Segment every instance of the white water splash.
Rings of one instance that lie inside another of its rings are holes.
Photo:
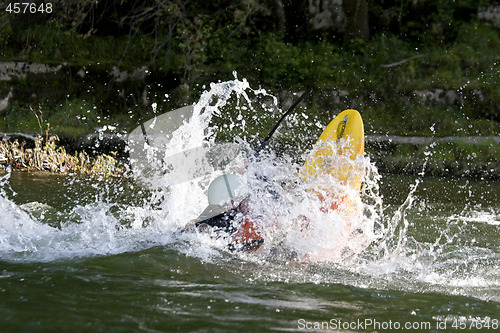
[[[321,211],[317,194],[310,195],[313,184],[296,186],[298,163],[291,161],[298,156],[277,157],[273,152],[258,159],[249,158],[253,153],[245,130],[249,123],[244,121],[246,116],[251,120],[255,115],[254,105],[265,98],[267,106],[257,105],[275,119],[283,113],[277,107],[277,99],[262,89],[251,89],[247,80],[234,80],[210,85],[210,90],[204,92],[193,108],[192,116],[184,120],[162,147],[143,146],[146,151],[157,150],[147,155],[157,158],[149,162],[164,166],[172,156],[197,148],[202,144],[213,144],[219,127],[210,124],[213,117],[221,116],[229,106],[239,110],[237,117],[229,116],[232,126],[238,128],[239,136],[234,140],[243,148],[240,155],[235,158],[225,167],[208,174],[172,185],[169,174],[154,174],[147,184],[151,186],[149,194],[142,206],[113,204],[113,193],[116,189],[111,186],[104,193],[96,194],[94,202],[77,201],[70,210],[52,212],[59,221],[53,224],[47,222],[45,215],[50,215],[51,208],[36,202],[31,205],[18,206],[2,191],[2,207],[6,213],[0,234],[3,253],[8,257],[26,260],[50,260],[65,257],[118,253],[137,250],[152,245],[169,243],[174,240],[173,232],[198,216],[208,203],[206,194],[208,184],[216,177],[223,173],[246,167],[249,183],[254,190],[252,205],[254,214],[263,216],[262,228],[267,240],[262,252],[263,257],[268,255],[277,247],[285,247],[289,253],[295,252],[299,260],[340,260],[358,253],[375,239],[372,231],[375,215],[367,219],[363,217],[352,223],[357,233],[364,233],[365,239],[353,236],[351,243],[346,235],[347,218],[335,212],[325,213]],[[307,232],[301,231],[300,221],[305,217],[309,220]],[[337,186],[334,179],[323,178],[324,187]],[[219,240],[207,243],[225,250],[226,243]],[[182,235],[204,243],[203,237]],[[3,179],[2,187],[7,188],[8,174]],[[330,253],[329,258],[319,255],[318,251]],[[360,164],[371,166],[368,159],[363,159]]]
[[[1,177],[0,192],[0,258],[11,260],[34,261],[49,261],[61,259],[95,255],[107,255],[139,250],[159,244],[167,244],[172,241],[172,234],[159,228],[157,221],[163,220],[160,212],[150,208],[138,207],[107,202],[109,198],[96,196],[96,201],[90,204],[76,203],[69,209],[57,209],[46,204],[38,202],[30,202],[20,206],[8,197],[14,194],[8,183],[11,176],[10,171]],[[150,220],[150,226],[144,227],[146,220]]]
[[[364,287],[418,291],[431,291],[470,296],[499,301],[500,284],[498,244],[486,244],[477,236],[464,239],[461,234],[474,235],[479,225],[498,233],[498,211],[466,209],[460,213],[441,216],[425,205],[419,206],[419,199],[415,194],[422,181],[424,169],[400,207],[393,212],[383,212],[379,188],[380,176],[368,156],[356,162],[364,176],[361,197],[353,196],[360,213],[351,221],[337,211],[323,211],[318,195],[311,195],[312,188],[333,187],[339,191],[346,190],[332,178],[325,177],[308,184],[298,181],[297,171],[301,166],[298,156],[306,152],[292,149],[296,155],[280,155],[271,150],[256,159],[251,159],[253,138],[245,132],[251,124],[259,121],[251,111],[260,98],[267,98],[266,107],[259,106],[273,119],[281,114],[276,99],[262,90],[252,90],[247,81],[236,80],[213,84],[193,107],[193,116],[174,132],[172,138],[163,148],[159,163],[167,163],[169,157],[199,147],[201,143],[213,144],[218,130],[237,129],[239,136],[233,141],[242,146],[241,152],[226,168],[171,186],[167,175],[157,177],[148,185],[155,185],[142,194],[142,204],[117,203],[114,192],[126,191],[114,185],[91,200],[77,201],[69,208],[48,207],[36,202],[30,205],[17,205],[9,188],[9,172],[1,178],[0,209],[0,258],[8,260],[47,261],[84,256],[115,254],[175,243],[181,252],[205,261],[215,261],[223,253],[227,253],[228,239],[216,239],[196,234],[175,234],[176,230],[198,216],[208,203],[206,195],[207,187],[215,177],[239,167],[246,168],[249,185],[253,190],[253,214],[261,217],[265,242],[260,251],[248,254],[230,254],[246,261],[257,262],[274,271],[267,279],[344,283]],[[436,235],[431,240],[417,240],[414,231],[420,231],[414,215],[428,210],[429,219],[438,225]],[[310,123],[316,131],[308,134],[318,136],[325,125],[298,113],[290,119],[295,127]],[[307,268],[296,270],[278,265],[280,271],[276,272],[274,263],[295,261]],[[326,261],[326,270],[308,274],[309,262]],[[230,124],[215,126],[210,122],[221,114],[230,119]],[[236,116],[224,113],[229,104],[239,112]],[[58,223],[48,223],[50,214],[55,219]],[[349,222],[353,231],[345,236]],[[262,138],[268,133],[259,133]]]

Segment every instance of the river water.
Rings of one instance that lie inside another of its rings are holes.
[[[10,172],[1,174],[0,203],[0,332],[81,332],[260,331],[412,331],[444,332],[463,331],[498,331],[500,316],[500,183],[491,181],[435,178],[420,176],[379,175],[368,156],[362,161],[367,172],[362,199],[363,213],[359,226],[360,235],[346,240],[350,251],[335,260],[314,260],[303,254],[325,245],[320,233],[305,238],[294,230],[293,214],[307,214],[318,229],[330,231],[329,226],[340,221],[337,214],[315,215],[314,200],[305,198],[303,189],[294,184],[279,200],[256,200],[261,211],[287,211],[273,215],[278,222],[261,250],[253,253],[230,252],[224,240],[177,231],[207,203],[204,197],[205,180],[188,181],[173,189],[156,180],[154,186],[138,176],[115,179],[74,175]],[[266,176],[278,178],[280,184],[291,177],[279,178],[295,169],[298,162],[271,154],[257,163],[248,162],[247,169],[267,170]],[[182,140],[183,144],[207,134],[203,129],[209,119],[202,119]]]

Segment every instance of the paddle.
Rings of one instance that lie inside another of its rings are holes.
[[[165,148],[173,137],[173,133],[192,116],[193,106],[187,106],[156,117],[140,125],[129,134],[128,143],[130,158],[132,167],[140,171],[140,176],[155,175],[168,175],[170,185],[181,183],[210,173],[217,169],[222,169],[238,155],[233,144],[225,144],[230,146],[219,145],[217,150],[204,146],[186,150],[169,157],[168,161],[160,154],[165,154]],[[193,225],[197,227],[204,224],[221,229],[228,232],[233,232],[232,221],[239,210],[239,206],[223,212],[220,206],[209,205]],[[312,88],[302,94],[298,99],[284,114],[256,150],[255,157],[267,146],[270,140],[284,119],[293,112],[297,105],[311,93]],[[233,197],[233,189],[227,178],[224,178],[225,184],[229,197]],[[222,155],[227,163],[220,163]],[[155,160],[160,162],[152,164]]]
[[[226,166],[215,162],[222,160],[228,163],[236,157],[239,147],[235,144],[226,144],[213,147],[203,146],[187,150],[169,157],[169,161],[166,165],[164,161],[165,148],[172,138],[173,132],[192,116],[193,106],[189,105],[155,117],[141,124],[129,133],[127,141],[132,168],[140,171],[140,175],[147,178],[155,175],[160,176],[170,173],[171,185],[180,183],[212,172],[216,169],[222,169]],[[311,88],[299,97],[297,101],[287,110],[255,151],[255,157],[269,144],[270,140],[284,119],[293,112],[297,105],[311,93]],[[185,166],[192,166],[192,168],[186,168]],[[184,166],[178,169],[178,165]],[[205,154],[208,158],[204,158]]]
[[[194,224],[197,228],[202,225],[207,225],[211,227],[231,233],[237,230],[232,223],[240,208],[241,202],[238,206],[222,212],[213,205],[209,205],[203,213],[197,219]],[[255,152],[255,157],[258,157],[259,153],[267,146],[270,140],[280,125],[288,115],[290,115],[298,105],[300,103],[314,90],[311,88],[301,95],[293,105],[286,111],[260,145]],[[232,193],[234,189],[230,185],[226,179],[226,184],[228,197],[233,198]],[[225,175],[221,176],[225,178]]]
[[[297,106],[309,95],[310,95],[313,90],[311,87],[309,90],[308,90],[300,96],[297,100],[283,115],[279,120],[277,123],[267,136],[262,142],[260,146],[256,149],[255,154],[258,155],[268,144],[271,138],[274,134],[280,125],[287,116],[292,113]]]

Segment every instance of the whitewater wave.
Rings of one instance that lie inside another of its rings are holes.
[[[287,148],[286,153],[269,149],[253,159],[255,143],[267,133],[245,134],[256,115],[265,112],[273,122],[283,113],[274,97],[262,89],[252,90],[246,80],[235,80],[213,84],[193,107],[193,116],[180,124],[162,150],[151,154],[160,167],[179,154],[197,149],[204,144],[211,146],[219,143],[221,133],[229,129],[240,134],[231,141],[242,149],[226,165],[174,184],[167,174],[156,174],[148,180],[140,171],[136,173],[136,188],[130,189],[118,183],[95,182],[93,195],[83,192],[69,205],[48,205],[44,200],[16,203],[16,196],[10,185],[11,171],[0,177],[0,258],[4,260],[25,261],[49,261],[99,255],[109,255],[143,250],[155,246],[173,246],[181,253],[203,260],[217,263],[220,258],[229,256],[260,266],[262,270],[254,274],[254,279],[289,280],[322,283],[345,283],[361,287],[388,288],[417,291],[430,290],[497,300],[500,287],[498,246],[481,239],[485,232],[498,232],[499,223],[498,212],[491,209],[468,209],[456,214],[433,213],[429,205],[420,205],[415,192],[421,181],[421,176],[410,189],[404,203],[395,210],[385,210],[379,188],[381,178],[368,155],[354,162],[364,177],[361,195],[351,193],[334,179],[326,176],[307,183],[301,182],[298,175],[307,151]],[[208,204],[207,189],[212,180],[224,173],[233,173],[245,168],[247,181],[252,193],[252,214],[259,217],[265,242],[259,251],[252,253],[233,253],[227,248],[231,239],[211,237],[205,234],[178,232],[190,221],[198,217]],[[317,192],[325,188],[347,193],[352,198],[355,213],[324,209]],[[415,224],[415,215],[429,210],[428,219],[433,221],[434,235],[428,239],[418,239],[418,232],[427,231]],[[310,126],[311,132],[319,135],[324,124],[298,111],[291,119],[294,126]],[[74,177],[64,184],[66,191],[78,192],[81,184],[96,180]],[[132,200],[120,198],[131,191]],[[229,119],[229,124],[220,123],[220,117]],[[236,112],[227,117],[227,107]],[[289,262],[297,265],[290,269]]]

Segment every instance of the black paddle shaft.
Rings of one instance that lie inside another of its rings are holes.
[[[225,212],[201,221],[196,222],[194,226],[199,227],[202,225],[207,225],[213,228],[232,234],[238,229],[233,225],[234,218],[241,209],[239,205],[237,208],[231,209]],[[296,107],[303,100],[314,90],[311,88],[301,95],[298,99],[287,111],[280,119],[268,135],[262,142],[258,149],[256,150],[255,155],[258,156],[259,152],[266,147],[271,138],[281,123]],[[262,240],[255,240],[256,244],[259,245],[264,241]],[[256,245],[252,243],[251,247]]]
[[[257,149],[255,153],[257,154],[267,146],[271,138],[282,122],[297,106],[300,103],[309,95],[310,95],[313,90],[312,88],[302,94],[298,99],[288,110],[280,119],[275,126]]]

